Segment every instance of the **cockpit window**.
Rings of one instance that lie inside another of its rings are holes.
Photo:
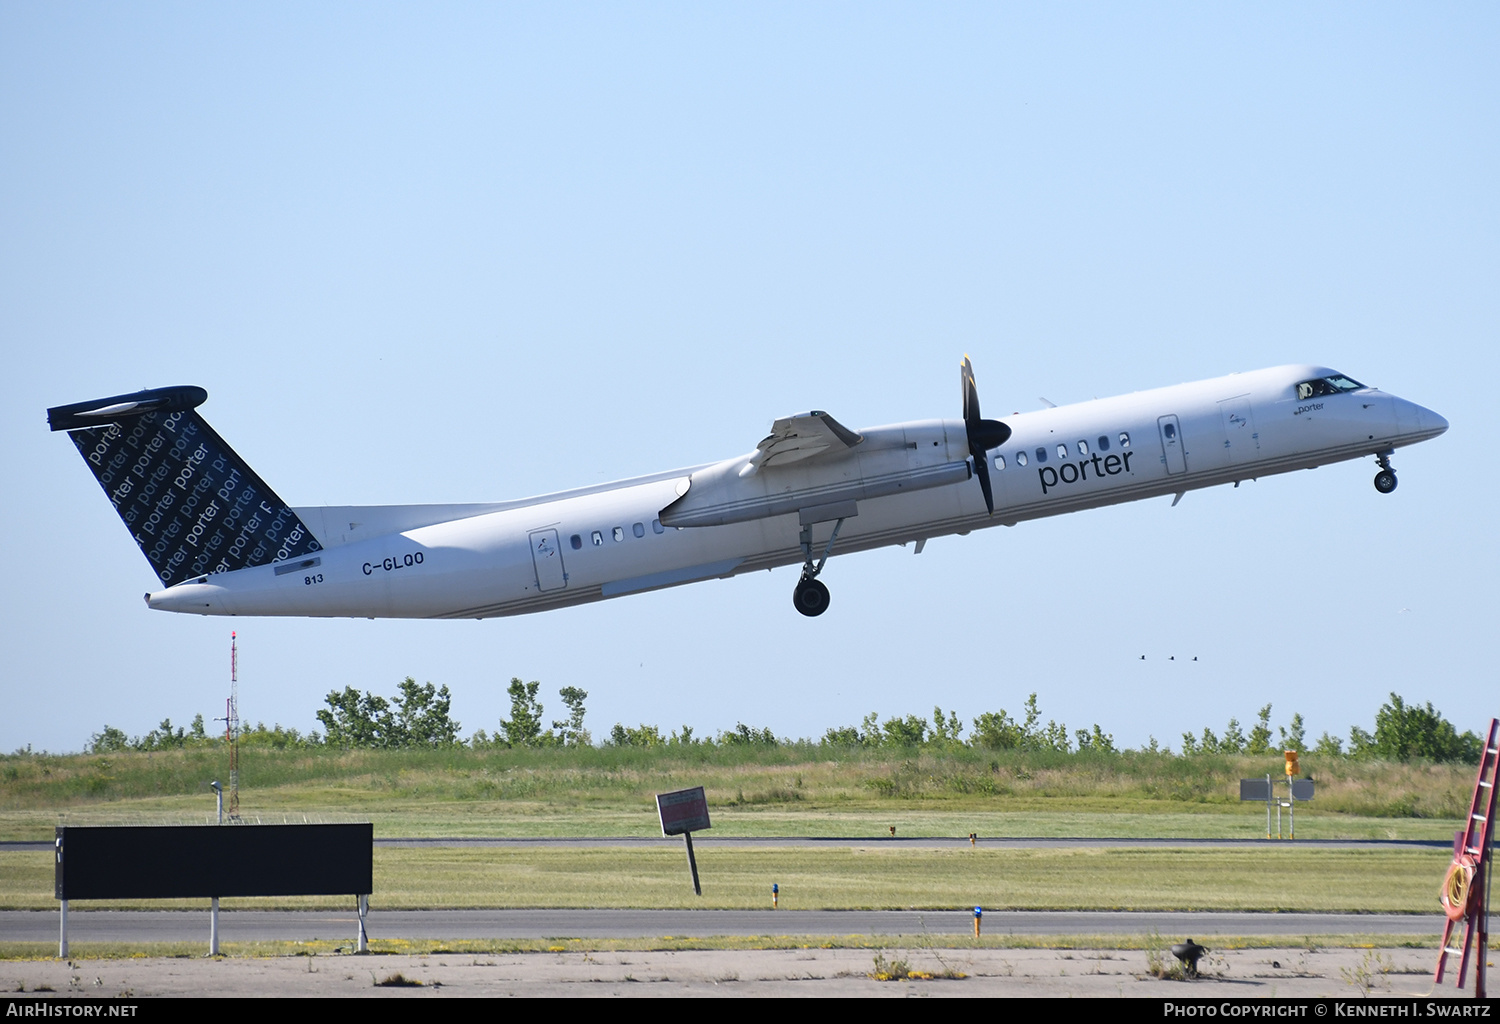
[[[1343,375],[1336,374],[1331,376],[1302,382],[1296,386],[1296,393],[1299,400],[1332,395],[1363,389],[1365,385]]]

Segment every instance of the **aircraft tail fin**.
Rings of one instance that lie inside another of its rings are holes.
[[[151,390],[48,409],[50,429],[67,432],[163,584],[170,585],[199,576],[297,558],[322,549],[320,543],[291,508],[229,447],[195,410],[208,396],[203,388],[187,386]]]

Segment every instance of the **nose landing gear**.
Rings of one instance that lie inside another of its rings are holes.
[[[1388,451],[1376,455],[1376,459],[1382,470],[1374,477],[1374,486],[1381,494],[1389,494],[1396,489],[1398,482],[1397,477],[1390,464],[1389,458],[1392,453]]]
[[[830,600],[828,588],[817,579],[827,561],[844,520],[840,518],[836,523],[822,556],[815,564],[812,555],[811,534],[812,524],[804,524],[799,537],[805,560],[800,580],[794,590],[794,605],[801,614],[810,617],[821,615],[828,607]]]
[[[803,577],[794,589],[794,605],[801,614],[811,617],[819,616],[828,606],[830,599],[828,588],[817,579]]]

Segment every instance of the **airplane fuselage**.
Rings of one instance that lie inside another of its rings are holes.
[[[925,420],[863,430],[848,451],[776,465],[757,465],[756,454],[586,489],[491,505],[303,508],[296,511],[323,549],[287,560],[201,576],[147,595],[151,608],[200,614],[452,618],[485,618],[529,613],[686,583],[802,563],[823,553],[837,525],[836,555],[904,543],[1157,496],[1167,495],[1373,455],[1383,460],[1393,449],[1435,437],[1448,427],[1443,417],[1403,399],[1358,385],[1341,390],[1321,381],[1346,380],[1327,367],[1286,366],[1004,417],[1011,436],[986,456],[995,495],[992,516],[975,481],[965,420]]]

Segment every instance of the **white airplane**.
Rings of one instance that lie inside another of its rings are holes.
[[[793,604],[807,617],[824,613],[830,597],[819,577],[830,555],[912,542],[918,554],[930,538],[1118,503],[1191,490],[1374,455],[1377,491],[1389,494],[1398,484],[1389,460],[1394,449],[1439,436],[1449,427],[1444,417],[1322,366],[1285,366],[991,420],[983,419],[968,357],[962,364],[963,419],[910,422],[853,431],[820,410],[779,419],[753,451],[721,462],[526,499],[484,504],[289,508],[194,411],[208,396],[197,386],[159,389],[49,409],[50,429],[68,432],[163,584],[144,598],[151,609],[222,615],[481,618],[523,614],[786,565],[803,565]]]

